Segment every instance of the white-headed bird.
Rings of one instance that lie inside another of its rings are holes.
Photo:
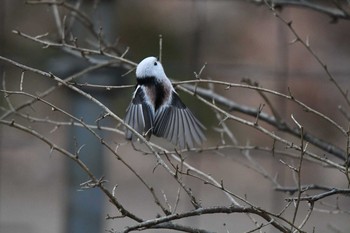
[[[166,75],[161,63],[154,57],[147,57],[138,64],[136,71],[137,85],[130,104],[126,112],[125,123],[129,125],[148,140],[152,134],[156,136],[165,138],[173,144],[183,148],[187,147],[192,148],[196,144],[200,144],[206,139],[202,131],[205,128],[196,118],[180,99],[173,87],[171,82]],[[126,129],[125,135],[127,139],[131,140],[137,138],[130,129]]]

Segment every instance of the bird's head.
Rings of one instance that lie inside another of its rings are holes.
[[[158,61],[156,57],[148,57],[144,59],[138,64],[138,65],[136,69],[136,74],[137,78],[141,78],[154,77],[157,79],[161,80],[167,77],[166,76],[162,64]]]

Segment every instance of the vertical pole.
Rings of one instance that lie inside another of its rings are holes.
[[[104,232],[103,225],[105,199],[99,189],[90,189],[79,192],[80,184],[89,179],[76,164],[68,161],[68,188],[66,226],[65,232],[70,233],[93,233]],[[71,141],[71,149],[75,151],[82,147],[80,151],[79,156],[87,165],[98,179],[104,175],[103,156],[103,148],[100,142],[84,128],[76,127],[72,127],[70,133],[69,138]],[[83,97],[75,93],[70,96],[72,108],[72,113],[79,118],[83,119],[85,123],[92,124],[96,124],[96,120],[101,116],[102,112],[100,108],[90,101]],[[98,7],[94,11],[93,20],[98,28],[100,25],[104,33],[104,39],[109,39],[110,32],[113,31],[112,24],[114,18],[112,5],[113,1],[100,1]],[[85,75],[83,78],[84,82],[106,85],[112,85],[117,76],[116,69],[106,69],[108,68]],[[105,90],[95,90],[85,89],[88,92],[105,104],[111,100],[110,95],[108,99]],[[76,65],[72,63],[70,69],[76,69]],[[79,39],[84,40],[83,35],[79,34]],[[101,135],[103,132],[97,132]]]
[[[6,8],[6,1],[3,1],[2,6],[1,8],[0,6],[0,54],[3,54],[3,48],[5,40],[4,39],[4,23],[5,13],[4,9]],[[3,153],[1,152],[2,148],[2,140],[1,142],[2,136],[0,136],[0,195],[1,195],[2,187],[2,183],[3,175],[1,175],[2,173],[2,157]],[[3,75],[4,69],[3,71],[3,66],[4,65],[0,64],[0,86],[2,83]],[[0,207],[2,206],[1,203],[1,196],[0,198]],[[2,134],[1,127],[0,130],[0,135]],[[1,215],[1,207],[0,209],[0,217]],[[0,103],[1,106],[3,104],[1,103]]]

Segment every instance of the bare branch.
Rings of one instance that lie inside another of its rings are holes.
[[[344,91],[340,85],[330,72],[327,65],[316,53],[310,46],[308,38],[305,42],[303,39],[302,39],[293,26],[292,22],[286,20],[276,11],[274,7],[268,4],[270,10],[273,12],[275,17],[288,27],[288,28],[297,39],[297,42],[300,42],[303,46],[309,53],[319,64],[322,68],[328,77],[330,81],[334,84],[340,94],[342,95],[348,106],[350,106],[350,100],[347,93],[347,90]]]
[[[239,104],[218,94],[206,89],[198,87],[196,90],[197,94],[208,99],[212,99],[216,101],[215,102],[228,108],[230,112],[233,111],[237,111],[251,116],[256,117],[258,113],[256,108],[251,107]],[[309,133],[304,133],[304,139],[314,145],[344,161],[346,155],[345,151],[336,146],[329,143]],[[285,122],[278,121],[278,119],[263,112],[259,113],[259,119],[275,127],[279,130],[289,133],[296,137],[300,135],[300,132],[298,128],[293,128]],[[336,127],[343,133],[346,133],[346,130],[345,130],[335,122],[329,118],[326,117],[327,121],[330,120],[331,124],[335,123]],[[190,85],[183,85],[183,87],[191,91],[194,91],[194,86]],[[196,80],[194,80],[189,82],[212,82],[208,80],[202,80],[200,81]],[[301,107],[311,110],[311,108],[305,105],[300,102],[302,104]],[[242,88],[247,88],[256,89],[251,86],[247,86],[243,85]],[[314,113],[324,119],[321,113]],[[291,98],[284,96],[294,102],[295,98]],[[229,83],[223,84],[230,85]],[[178,83],[183,83],[182,81]]]
[[[350,15],[348,13],[344,8],[328,6],[324,4],[316,2],[307,1],[293,0],[247,0],[258,4],[265,4],[265,1],[266,2],[275,8],[281,8],[290,6],[295,7],[299,7],[313,10],[327,15],[331,17],[333,21],[334,22],[335,22],[339,19],[343,19],[348,20],[350,19]]]
[[[144,228],[156,226],[159,224],[166,222],[170,222],[170,221],[189,217],[194,216],[210,214],[223,213],[229,214],[234,213],[248,213],[257,215],[269,222],[277,229],[282,232],[291,232],[291,231],[272,218],[268,213],[260,209],[252,207],[242,207],[232,206],[228,207],[222,206],[217,207],[201,208],[191,211],[179,214],[174,214],[167,216],[154,219],[143,222],[134,226],[128,227],[122,232],[125,233],[133,231]],[[299,231],[302,232],[304,231]]]
[[[299,197],[299,200],[302,201],[307,201],[311,203],[313,203],[321,199],[334,195],[340,194],[349,196],[350,194],[350,189],[340,189],[334,188],[329,191],[315,195],[311,196]],[[298,197],[294,198],[288,198],[285,200],[289,201],[293,201],[298,199]]]

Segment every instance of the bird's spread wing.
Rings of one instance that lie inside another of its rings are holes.
[[[153,133],[156,136],[165,138],[171,142],[175,145],[177,145],[181,148],[187,147],[192,148],[196,142],[196,144],[200,144],[206,139],[202,131],[205,127],[198,121],[192,113],[182,102],[176,93],[174,92],[172,96],[172,100],[170,104],[162,106],[156,113],[155,117]]]
[[[133,98],[127,110],[126,116],[124,121],[133,128],[139,133],[143,135],[148,139],[151,135],[152,131],[154,114],[150,105],[146,102],[144,91],[139,85],[136,90]],[[131,130],[126,128],[125,137],[130,140],[135,138],[135,137]]]

